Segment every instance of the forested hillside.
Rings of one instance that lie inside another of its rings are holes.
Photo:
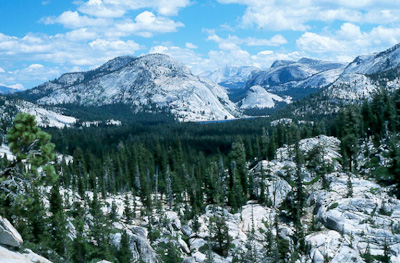
[[[32,116],[21,114],[14,119],[13,128],[7,127],[7,142],[14,157],[1,158],[1,179],[0,214],[14,225],[25,241],[21,250],[28,248],[54,262],[96,262],[103,260],[116,262],[398,262],[399,258],[400,218],[400,145],[398,137],[400,126],[400,93],[382,90],[369,101],[359,104],[349,104],[334,115],[313,118],[310,114],[309,120],[261,118],[215,123],[161,123],[55,129],[40,130]]]

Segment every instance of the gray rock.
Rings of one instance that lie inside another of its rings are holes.
[[[182,233],[186,236],[189,236],[193,233],[191,228],[187,225],[183,225],[181,229]]]
[[[182,262],[183,263],[195,263],[196,262],[194,258],[192,257],[187,257],[189,258],[185,258]]]
[[[148,233],[146,228],[134,226],[131,229],[132,233],[135,235],[139,236],[143,238],[147,238]]]
[[[23,242],[22,238],[18,232],[11,224],[7,219],[0,217],[0,244],[13,247],[17,247],[21,246]]]
[[[18,252],[12,251],[4,247],[0,246],[0,263],[51,263],[50,261],[36,254],[30,250],[26,250],[23,254]]]
[[[154,263],[158,262],[157,255],[153,248],[152,248],[148,239],[147,238],[147,230],[144,228],[135,226],[131,228],[132,233],[130,239],[133,244],[131,244],[131,247],[134,247],[137,251],[140,256],[140,258],[143,262],[150,263]]]

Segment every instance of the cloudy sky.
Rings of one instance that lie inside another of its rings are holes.
[[[96,67],[110,59],[122,55],[132,55],[136,56],[156,52],[168,54],[188,65],[194,73],[213,69],[227,65],[251,65],[267,69],[275,59],[287,59],[296,60],[302,57],[312,57],[340,61],[351,61],[355,56],[383,50],[400,42],[400,6],[396,0],[198,0],[18,0],[0,0],[0,84],[21,89],[33,87],[66,72],[87,70]]]

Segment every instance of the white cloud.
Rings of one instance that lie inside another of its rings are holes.
[[[81,41],[94,39],[98,37],[98,34],[95,32],[91,32],[86,28],[79,28],[81,29],[74,30],[66,33],[65,35],[66,39],[67,39],[71,41]]]
[[[0,73],[4,73],[6,71],[2,68],[0,68]]]
[[[340,60],[342,60],[362,54],[366,54],[383,50],[400,42],[400,28],[389,28],[381,26],[375,27],[368,32],[362,31],[360,27],[354,24],[348,23],[344,23],[337,31],[329,33],[323,33],[319,34],[311,32],[306,32],[295,42],[298,48],[303,51],[311,53],[324,54],[324,56],[333,56]]]
[[[143,47],[132,40],[107,39],[99,38],[78,41],[70,32],[66,34],[59,34],[52,36],[41,34],[30,34],[21,38],[5,35],[0,33],[0,61],[19,61],[23,60],[25,63],[30,61],[35,62],[26,68],[7,72],[0,72],[1,76],[0,81],[8,84],[21,83],[27,87],[32,87],[26,84],[34,82],[39,83],[58,76],[60,72],[69,70],[74,66],[82,66],[85,68],[100,64],[120,55],[132,55]],[[46,62],[57,64],[60,68],[55,71],[42,65]],[[41,64],[35,63],[39,60]]]
[[[97,40],[90,42],[89,45],[91,47],[95,50],[102,51],[115,51],[127,54],[133,53],[135,50],[139,50],[141,48],[138,44],[131,40],[126,41],[118,40],[112,41],[101,39],[97,39]]]
[[[276,35],[269,39],[258,39],[250,38],[246,39],[247,45],[250,46],[279,46],[288,43],[288,41],[281,35]]]
[[[185,46],[186,48],[191,49],[197,49],[198,47],[198,46],[192,43],[188,42],[185,44]]]
[[[46,24],[54,24],[58,23],[63,25],[64,27],[69,28],[79,28],[91,26],[106,26],[112,23],[112,20],[100,18],[92,18],[84,15],[80,15],[77,11],[65,11],[67,12],[63,12],[60,16],[56,17],[47,17],[42,19],[41,21]]]
[[[281,35],[280,34],[276,35],[269,39],[248,38],[240,38],[234,35],[232,36],[230,35],[226,38],[222,38],[215,33],[215,31],[210,30],[212,31],[208,31],[208,36],[207,40],[212,41],[213,41],[219,44],[220,49],[232,49],[237,48],[237,45],[258,46],[280,46],[285,44],[289,42]]]
[[[83,13],[91,16],[102,17],[111,18],[120,17],[124,16],[124,15],[127,10],[128,9],[124,6],[119,4],[117,0],[115,4],[111,1],[93,0],[89,0],[79,6],[78,10]]]
[[[18,90],[24,90],[25,89],[23,85],[19,83],[16,84],[8,86],[10,88]]]
[[[123,36],[125,35],[136,34],[140,35],[144,37],[151,37],[155,32],[160,33],[176,32],[179,27],[185,26],[180,22],[176,22],[166,17],[156,17],[153,13],[148,11],[145,11],[136,16],[135,21],[128,19],[122,22],[116,24],[115,29],[111,33],[111,35],[118,35]]]
[[[302,50],[309,52],[321,53],[337,51],[342,51],[346,48],[343,44],[343,43],[328,36],[325,36],[319,35],[315,33],[309,32],[305,32],[297,41],[297,46]]]
[[[219,44],[219,48],[223,50],[237,50],[241,49],[234,43],[230,42],[223,42]]]
[[[78,10],[83,13],[89,15],[99,17],[105,17],[112,18],[123,17],[128,11],[132,10],[136,10],[145,8],[149,8],[157,11],[160,15],[169,16],[178,15],[179,10],[190,5],[191,4],[189,0],[145,0],[147,1],[139,0],[89,0],[79,6]]]
[[[270,50],[266,50],[252,55],[247,51],[242,49],[230,50],[213,50],[208,52],[207,56],[204,56],[191,49],[167,45],[159,45],[151,48],[150,53],[161,53],[166,54],[177,60],[182,62],[190,68],[193,73],[197,74],[201,72],[213,70],[229,65],[238,66],[254,66],[262,68],[269,68],[274,61],[278,59],[293,60],[297,60],[305,54],[299,52],[287,53],[276,53]]]
[[[0,72],[0,82],[5,86],[16,89],[24,89],[24,85],[20,83],[28,83],[34,81],[39,82],[43,82],[49,79],[49,78],[53,78],[59,76],[60,72],[58,68],[54,68],[46,67],[40,64],[32,64],[27,67],[10,71],[4,72]]]
[[[386,24],[400,21],[399,13],[400,9],[397,0],[355,0],[351,1],[345,0],[287,0],[283,1],[261,0],[217,0],[223,4],[239,4],[247,6],[246,10],[242,17],[241,22],[243,26],[256,26],[270,30],[286,30],[305,31],[311,28],[308,23],[311,21],[338,21],[358,23]]]

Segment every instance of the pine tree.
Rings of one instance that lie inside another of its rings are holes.
[[[167,249],[166,254],[162,255],[163,263],[173,263],[182,262],[182,259],[179,252],[174,243],[174,242],[169,241],[167,245]]]
[[[226,257],[228,254],[231,242],[231,238],[229,234],[229,230],[227,225],[226,222],[226,218],[222,215],[220,216],[212,217],[211,219],[210,226],[212,233],[211,239],[217,244],[216,252],[222,256]]]
[[[52,185],[57,179],[54,166],[49,162],[54,159],[53,151],[55,146],[50,142],[51,136],[43,131],[38,127],[34,116],[28,114],[18,113],[14,119],[14,126],[8,131],[7,136],[11,152],[17,157],[5,170],[0,173],[0,204],[5,204],[7,212],[5,214],[21,234],[27,243],[32,242],[37,244],[42,243],[43,247],[48,243],[50,238],[48,226],[49,222],[45,207],[43,203],[44,197],[42,190],[43,185]]]
[[[233,211],[237,211],[246,201],[246,199],[240,183],[240,181],[237,175],[236,162],[232,160],[231,166],[229,190],[228,200],[228,204],[232,207]]]
[[[267,196],[266,198],[265,194],[265,182],[266,178],[265,173],[262,162],[260,164],[260,191],[259,200],[260,204],[262,204],[266,203],[266,199],[269,197]]]
[[[50,247],[54,249],[61,257],[66,253],[67,245],[67,236],[68,232],[66,218],[65,220],[63,201],[62,197],[60,193],[60,187],[58,182],[52,187],[49,200],[50,204],[50,213],[51,211],[50,221],[51,229],[50,227],[51,242],[49,243]]]
[[[73,223],[76,231],[75,236],[72,242],[71,256],[72,262],[77,263],[83,262],[87,262],[89,255],[89,246],[88,242],[86,238],[86,232],[84,226],[85,225],[84,218],[84,210],[80,203],[81,202],[74,202],[74,209],[73,213],[74,217],[74,221]]]
[[[399,198],[400,196],[400,153],[399,140],[394,136],[389,142],[389,146],[390,152],[389,150],[391,160],[392,160],[390,165],[389,167],[389,171],[392,175],[393,177],[393,181],[396,185],[397,190],[396,193]]]
[[[139,167],[140,166],[136,165],[135,181],[135,188],[136,192],[140,197],[141,193],[141,183],[140,176]]]
[[[130,224],[134,216],[131,209],[131,204],[129,198],[128,193],[126,193],[124,199],[124,210],[123,214],[125,218],[127,224]]]
[[[230,153],[230,157],[231,161],[234,161],[236,165],[236,169],[237,177],[240,181],[240,184],[245,197],[247,197],[249,185],[248,178],[248,173],[246,159],[246,154],[244,145],[242,141],[237,141],[232,144],[232,149]]]
[[[118,250],[117,254],[117,258],[119,263],[128,263],[132,262],[133,258],[132,252],[130,248],[130,240],[126,230],[122,232],[119,250]]]
[[[347,188],[348,192],[347,193],[347,197],[352,197],[353,193],[353,187],[351,179],[351,175],[349,173],[348,175],[347,184]]]
[[[365,253],[364,253],[363,257],[365,261],[365,263],[371,263],[373,262],[373,258],[371,254],[370,247],[370,243],[368,242]]]
[[[172,185],[172,180],[169,166],[167,167],[166,176],[166,191],[167,199],[169,206],[170,211],[172,209],[172,205],[174,200],[173,198]]]
[[[382,262],[387,263],[391,263],[391,258],[390,253],[391,255],[391,250],[389,245],[385,237],[384,246],[384,254],[382,258]]]
[[[111,206],[110,210],[109,215],[108,214],[109,219],[112,223],[117,221],[118,219],[118,215],[117,208],[118,208],[116,203],[114,199],[111,204]]]
[[[51,136],[43,131],[38,127],[34,116],[28,114],[18,113],[14,120],[14,126],[8,131],[7,136],[11,152],[16,156],[16,160],[6,169],[0,173],[0,188],[11,196],[15,197],[25,190],[27,185],[38,186],[45,184],[50,184],[56,181],[57,177],[54,171],[54,167],[49,162],[54,159],[54,155],[53,151],[55,146],[50,142]],[[43,172],[39,172],[38,167],[42,167]]]

